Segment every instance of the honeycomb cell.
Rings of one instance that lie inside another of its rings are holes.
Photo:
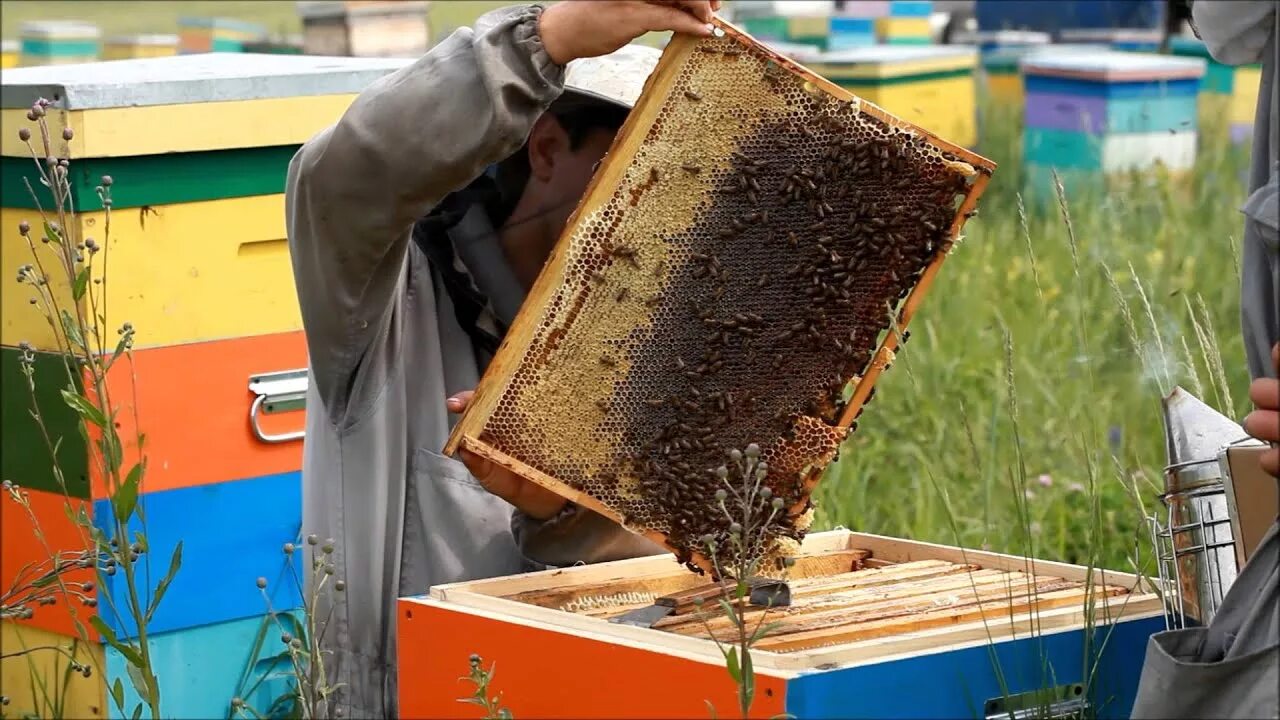
[[[636,147],[619,181],[594,189],[604,202],[588,202],[557,250],[566,258],[553,292],[535,299],[537,324],[527,342],[500,350],[512,370],[481,433],[486,443],[601,502],[634,530],[661,532],[684,562],[701,550],[699,537],[723,532],[725,519],[713,498],[722,481],[714,473],[728,450],[757,443],[770,466],[766,484],[789,508],[759,541],[767,547],[792,547],[805,533],[813,511],[804,478],[833,459],[848,431],[840,426],[848,383],[864,376],[905,300],[925,270],[950,248],[959,203],[970,190],[971,167],[918,132],[868,113],[863,101],[837,98],[755,45],[732,36],[704,39],[679,67],[673,86]]]

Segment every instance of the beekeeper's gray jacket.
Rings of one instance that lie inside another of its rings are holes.
[[[510,505],[486,493],[458,461],[440,455],[454,420],[444,406],[448,395],[476,387],[481,369],[469,337],[458,322],[437,270],[411,238],[411,226],[443,199],[522,146],[535,120],[562,91],[563,70],[544,51],[537,30],[538,7],[497,10],[447,38],[416,62],[365,89],[339,121],[306,144],[290,164],[286,189],[289,243],[309,350],[310,382],[303,469],[303,532],[336,539],[336,572],[347,584],[329,631],[337,682],[345,683],[343,710],[350,719],[395,716],[395,598],[423,593],[436,584],[515,573],[533,566],[594,562],[663,551],[592,512],[570,512],[543,524],[515,514]],[[478,214],[456,229],[451,241],[492,238],[492,230]],[[518,302],[524,291],[509,287],[492,289]],[[467,656],[454,658],[460,676],[467,674]],[[413,651],[431,653],[429,644]]]
[[[1149,643],[1133,718],[1280,718],[1280,520],[1268,532],[1231,587],[1208,627],[1166,632],[1155,635]],[[1248,198],[1242,208],[1245,218],[1241,306],[1247,355],[1253,377],[1274,376],[1270,350],[1280,337],[1280,250],[1277,239],[1277,119],[1277,39],[1280,35],[1280,4],[1272,0],[1234,2],[1195,0],[1192,9],[1195,26],[1215,60],[1232,65],[1262,62],[1263,67],[1254,132]]]

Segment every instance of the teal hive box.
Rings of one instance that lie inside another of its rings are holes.
[[[274,617],[266,615],[153,635],[149,639],[149,650],[162,692],[160,708],[164,718],[223,718],[228,716],[232,698],[238,697],[264,717],[275,700],[294,690],[295,682],[291,676],[292,666],[287,657],[279,657],[286,647],[281,641],[283,628],[294,628],[302,613]],[[108,677],[127,678],[128,662],[118,651],[108,648],[106,661]],[[142,701],[129,681],[123,684],[126,712]],[[109,700],[111,720],[127,720]],[[252,652],[260,634],[262,638],[260,652]],[[253,717],[250,712],[240,717]]]
[[[749,17],[742,20],[742,27],[747,33],[760,40],[787,40],[787,18],[780,16],[765,16],[763,17]]]
[[[23,24],[21,30],[21,55],[20,64],[26,66],[75,64],[97,61],[101,51],[101,33],[97,26],[79,21],[31,21]]]
[[[214,52],[244,52],[244,43],[267,40],[267,28],[257,24],[224,17],[181,17],[179,21],[180,54],[192,54]]]

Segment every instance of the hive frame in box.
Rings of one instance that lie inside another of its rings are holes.
[[[560,284],[568,262],[570,241],[582,221],[609,201],[613,188],[621,181],[636,148],[630,140],[635,131],[652,126],[685,63],[697,50],[699,39],[679,34],[667,45],[659,63],[645,83],[645,89],[592,178],[584,194],[476,390],[472,402],[451,433],[442,452],[454,456],[462,449],[537,483],[574,503],[625,525],[625,519],[598,500],[485,442],[480,436],[523,358],[519,353],[535,334],[546,304]],[[791,59],[781,55],[724,20],[714,20],[720,33],[764,55],[767,59],[838,101],[858,104],[860,111],[893,128],[910,131],[935,148],[959,160],[947,163],[963,165],[970,180],[961,203],[953,215],[943,246],[933,257],[899,307],[895,321],[898,329],[906,328],[985,189],[997,164],[964,148],[951,143],[856,96]],[[863,375],[852,378],[856,384],[838,419],[837,429],[848,430],[868,398],[880,374],[891,363],[900,341],[897,331],[885,333]],[[803,500],[808,498],[825,468],[812,466],[803,478]],[[673,552],[679,552],[662,533],[647,530],[639,533]],[[705,571],[713,572],[711,561],[695,551],[691,561]]]
[[[484,617],[572,633],[576,636],[622,646],[648,649],[699,661],[723,662],[717,643],[705,638],[657,631],[522,602],[506,597],[524,592],[618,581],[642,581],[672,574],[680,567],[671,556],[651,556],[597,565],[590,565],[435,586],[426,597],[401,598],[401,604],[443,605]],[[751,651],[755,668],[790,676],[824,666],[895,660],[938,652],[938,648],[957,649],[1078,628],[1090,620],[1083,604],[1040,611],[1033,609],[1012,614],[994,612],[983,620],[783,653],[757,649]],[[1096,588],[1106,585],[1123,587],[1131,591],[1115,599],[1103,593],[1092,594],[1098,624],[1163,616],[1164,610],[1154,579],[1100,569],[842,530],[810,534],[803,543],[802,554],[859,549],[871,551],[871,557],[896,563],[926,558],[1085,582]]]

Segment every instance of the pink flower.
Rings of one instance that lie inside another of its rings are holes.
[[[1051,475],[1046,473],[1038,475],[1038,481],[1041,486],[1046,488],[1052,486],[1053,482]]]

